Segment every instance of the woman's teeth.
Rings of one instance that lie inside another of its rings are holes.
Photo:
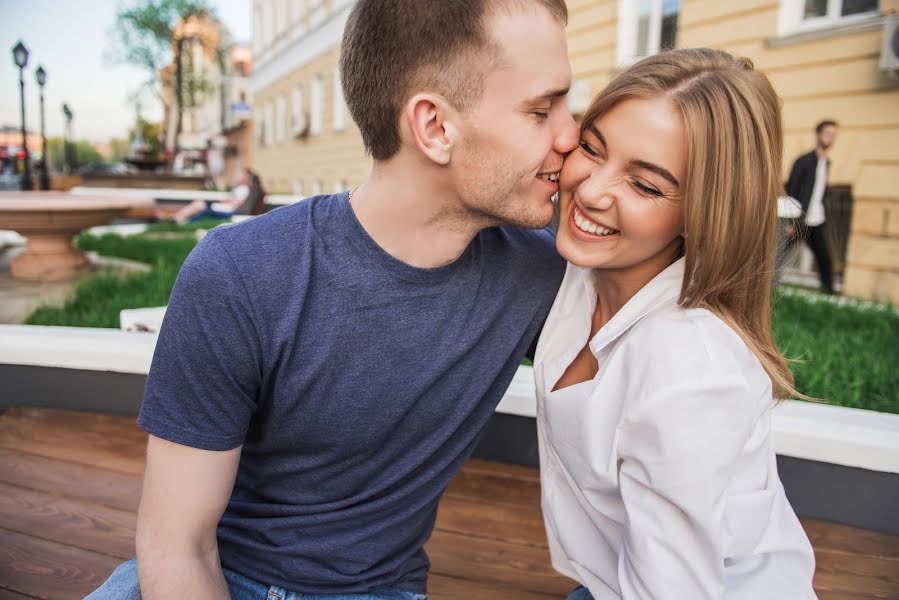
[[[557,172],[555,173],[546,173],[538,174],[538,178],[553,182],[558,182],[560,174]]]
[[[574,213],[574,221],[578,228],[585,232],[599,236],[606,236],[618,233],[618,231],[614,229],[603,227],[588,219],[582,214],[576,206],[573,207]]]

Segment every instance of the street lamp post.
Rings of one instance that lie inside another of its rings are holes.
[[[50,183],[48,169],[48,161],[47,140],[45,128],[44,91],[44,86],[46,82],[46,72],[40,64],[36,71],[36,76],[40,91],[40,121],[42,141],[42,154],[40,180],[40,188],[45,191],[50,189]]]
[[[65,102],[62,106],[63,113],[66,120],[66,124],[64,142],[64,157],[67,173],[71,173],[72,169],[72,165],[69,146],[70,145],[71,129],[71,123],[74,115],[68,105]]]
[[[23,71],[28,61],[28,51],[21,40],[12,49],[15,64],[19,69],[21,120],[22,149],[24,157],[24,167],[20,182],[20,187],[22,191],[32,190],[32,185],[30,165],[30,158],[27,145],[25,118],[25,110],[24,79]]]

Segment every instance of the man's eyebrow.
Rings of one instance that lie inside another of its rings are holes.
[[[526,103],[536,103],[542,101],[550,100],[554,98],[563,97],[567,95],[569,91],[568,87],[561,89],[550,90],[542,94],[533,97],[527,100]]]
[[[655,173],[664,178],[679,189],[680,185],[676,178],[666,169],[656,164],[641,160],[633,160],[629,163],[634,166],[648,170]],[[591,124],[586,127],[595,135],[607,150],[608,145],[603,135],[595,125]]]

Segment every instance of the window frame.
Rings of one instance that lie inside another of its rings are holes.
[[[647,56],[655,54],[661,51],[662,24],[664,19],[664,0],[650,0],[651,4],[649,19],[648,46],[646,54],[638,54],[638,35],[640,0],[619,0],[618,4],[617,53],[616,58],[618,67],[626,67]],[[678,16],[682,9],[681,2],[678,2]]]
[[[827,15],[820,17],[804,18],[804,0],[781,0],[778,21],[778,35],[783,36],[853,25],[881,15],[880,1],[876,9],[866,12],[843,16],[841,14],[844,0],[827,0]]]
[[[340,132],[345,130],[347,125],[345,101],[340,78],[339,67],[335,67],[333,74],[332,106],[333,114],[332,129],[336,132]]]
[[[324,83],[321,75],[317,75],[310,81],[310,106],[309,129],[309,134],[314,137],[320,136],[323,130],[324,112]]]

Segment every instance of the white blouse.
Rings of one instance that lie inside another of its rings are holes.
[[[815,558],[809,541],[786,498],[778,474],[770,435],[771,383],[759,361],[732,329],[706,309],[683,309],[677,305],[685,264],[681,258],[645,286],[588,342],[600,368],[595,379],[552,392],[554,385],[588,340],[596,298],[592,270],[569,265],[538,346],[535,364],[543,510],[553,567],[588,588],[596,599],[702,599],[791,600],[816,598],[812,585]]]

